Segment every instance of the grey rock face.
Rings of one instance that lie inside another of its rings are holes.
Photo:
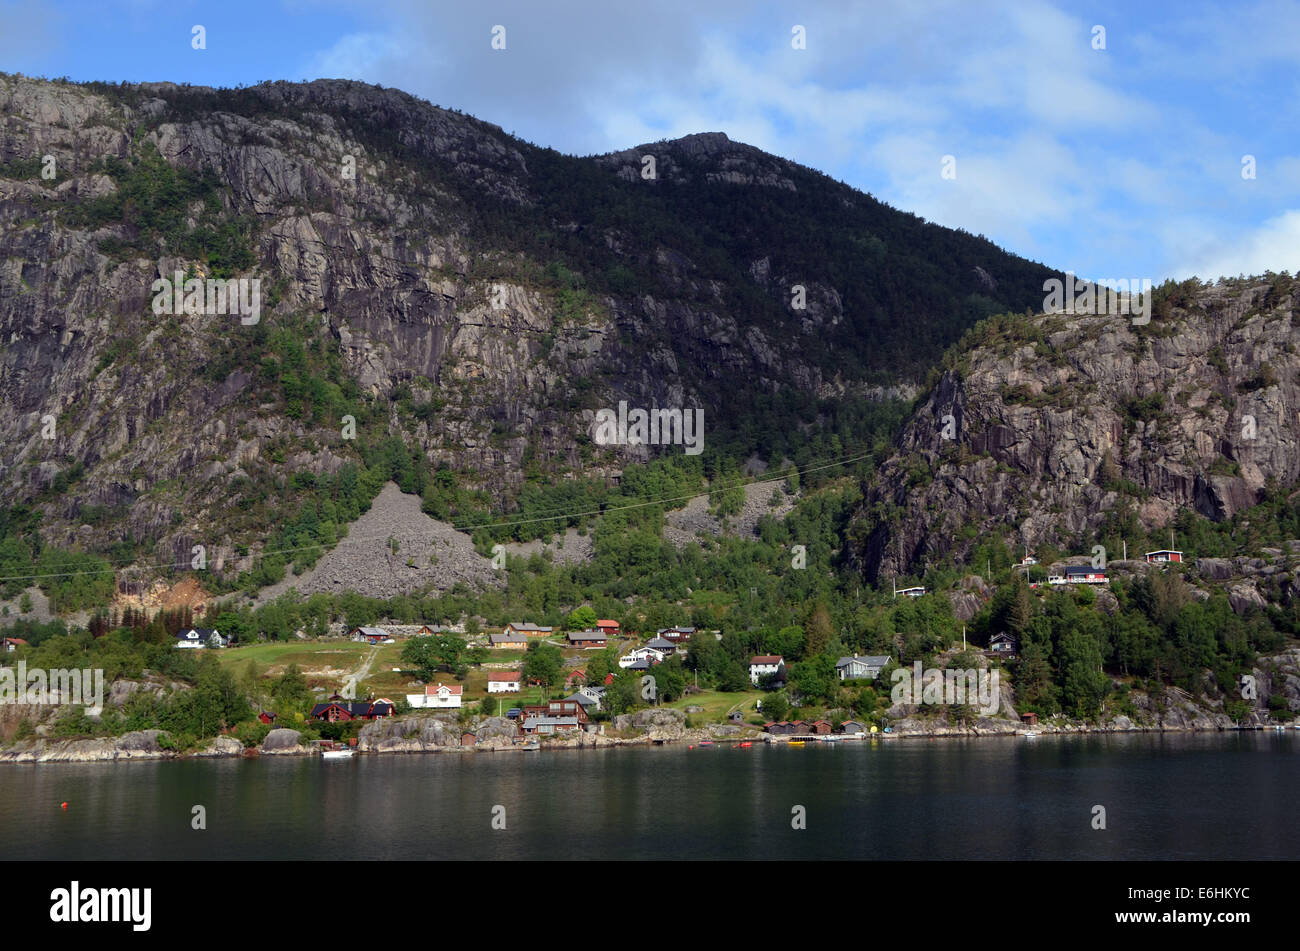
[[[1004,533],[1010,521],[1026,545],[1053,543],[1098,526],[1108,511],[1127,498],[1147,528],[1164,527],[1184,507],[1221,520],[1257,502],[1269,477],[1289,486],[1300,476],[1300,426],[1293,408],[1300,404],[1300,319],[1293,290],[1275,291],[1269,284],[1205,286],[1186,307],[1173,306],[1140,334],[1127,317],[1053,314],[1027,318],[959,357],[961,365],[944,373],[903,430],[895,452],[869,487],[859,521],[865,540],[855,553],[868,579],[913,573],[950,552],[960,557],[973,543],[962,528]],[[1195,565],[1204,578],[1223,578],[1230,569],[1218,559],[1202,558]],[[1126,484],[1140,487],[1140,496],[1129,496]]]
[[[269,755],[306,752],[305,748],[300,745],[301,732],[285,728],[277,728],[270,731],[264,739],[261,748],[261,753]]]

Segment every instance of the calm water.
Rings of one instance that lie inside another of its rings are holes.
[[[0,859],[638,859],[642,858],[993,859],[1300,859],[1296,790],[1300,789],[1300,732],[1163,737],[1157,735],[876,741],[795,748],[658,748],[454,755],[369,756],[331,763],[312,758],[0,767]],[[207,830],[191,830],[191,807],[206,806]],[[1091,829],[1092,806],[1107,810],[1107,830]],[[794,805],[806,807],[806,830],[790,827]],[[506,830],[491,829],[493,806],[505,806]]]

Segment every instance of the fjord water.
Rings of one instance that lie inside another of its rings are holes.
[[[1300,788],[1300,732],[1171,735],[1143,735],[866,741],[802,747],[625,748],[558,752],[388,755],[327,762],[315,757],[0,766],[0,859],[774,859],[1300,859],[1296,790]],[[206,807],[206,831],[191,828],[195,805]],[[794,806],[806,807],[806,829],[791,828]],[[1106,807],[1106,829],[1092,829],[1095,805]],[[505,829],[492,829],[493,806],[505,806]]]

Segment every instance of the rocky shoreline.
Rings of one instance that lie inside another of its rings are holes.
[[[271,731],[260,746],[248,748],[230,736],[212,738],[201,750],[180,752],[163,747],[159,730],[138,731],[111,738],[21,741],[0,751],[0,764],[80,763],[153,760],[318,755],[317,748],[302,744],[300,731],[280,728]],[[455,720],[431,716],[409,716],[365,724],[358,737],[356,752],[366,754],[517,752],[528,748],[513,731],[514,724],[500,718],[487,718],[473,731],[463,729]],[[575,733],[539,738],[537,750],[596,749],[621,746],[698,745],[701,741],[784,743],[788,738],[762,733],[752,726],[717,725],[704,729],[687,729],[681,712],[662,708],[616,718],[611,725],[618,735]],[[1041,735],[1145,733],[1189,734],[1263,730],[1266,726],[1255,724],[1239,727],[1222,717],[1205,716],[1190,721],[1179,718],[1154,724],[1135,724],[1124,716],[1098,725],[1057,718],[1033,727]],[[1011,720],[983,718],[968,726],[905,717],[887,733],[872,734],[869,739],[1014,736],[1024,732],[1024,726]],[[473,744],[462,744],[462,737],[473,734]]]

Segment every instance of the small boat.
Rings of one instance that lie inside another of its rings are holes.
[[[336,759],[345,759],[353,757],[355,751],[346,748],[335,750],[323,750],[322,755],[323,759],[331,760]]]
[[[1038,736],[1038,733],[1033,731],[1026,731],[1019,734],[1023,737],[1028,738],[1034,738]]]
[[[805,741],[801,740],[793,740],[789,741],[787,745],[793,747],[801,747],[805,746]]]
[[[701,747],[711,747],[715,745],[713,741],[709,740],[701,740],[698,745]]]
[[[739,748],[748,748],[752,747],[752,741],[744,741],[738,744]]]

